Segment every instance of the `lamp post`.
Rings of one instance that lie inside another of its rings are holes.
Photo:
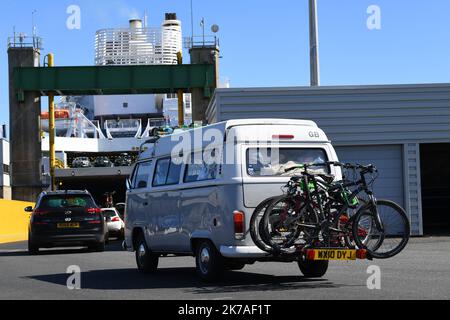
[[[318,33],[317,28],[318,24],[317,11],[317,5],[316,0],[309,0],[309,15],[310,49],[310,74],[311,86],[320,86],[320,75],[319,56]]]

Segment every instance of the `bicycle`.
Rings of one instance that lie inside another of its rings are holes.
[[[393,257],[404,249],[409,239],[410,230],[407,216],[403,209],[392,201],[376,199],[370,187],[378,176],[378,171],[373,165],[367,166],[344,164],[336,162],[330,162],[323,164],[309,164],[291,168],[285,171],[300,169],[304,170],[301,177],[293,177],[288,184],[288,194],[271,200],[270,205],[266,203],[262,223],[264,227],[262,231],[259,226],[262,241],[264,245],[255,241],[260,249],[277,254],[287,254],[295,252],[296,248],[291,248],[299,239],[303,240],[303,246],[328,246],[332,244],[342,246],[344,241],[347,247],[356,246],[361,249],[366,249],[371,257],[381,259]],[[353,182],[347,181],[331,182],[334,177],[322,174],[310,174],[307,168],[325,165],[333,165],[348,169],[359,170],[360,178]],[[365,193],[369,200],[365,202],[356,198],[360,193]],[[365,176],[370,173],[377,175],[368,183]],[[350,217],[349,210],[358,209],[356,213]],[[349,187],[357,187],[352,193]]]
[[[292,177],[287,186],[287,195],[276,198],[266,208],[263,219],[264,230],[262,240],[276,253],[290,253],[294,251],[293,245],[330,247],[332,242],[334,247],[351,246],[351,229],[341,228],[341,224],[347,225],[350,220],[347,213],[350,208],[355,208],[359,205],[359,201],[348,201],[347,196],[349,192],[345,187],[343,182],[334,182],[335,177],[330,175],[310,173],[308,168],[336,164],[330,162],[318,164],[307,164],[287,169],[286,172],[299,169],[303,170],[301,177]]]

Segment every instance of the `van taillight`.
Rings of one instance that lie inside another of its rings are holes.
[[[235,239],[238,240],[243,240],[245,237],[245,215],[243,212],[239,211],[236,211],[233,213],[234,217],[234,221]]]
[[[86,212],[92,214],[99,214],[101,213],[101,209],[99,208],[90,208],[86,209]]]
[[[120,218],[118,217],[114,217],[110,220],[113,222],[119,222],[120,220]]]

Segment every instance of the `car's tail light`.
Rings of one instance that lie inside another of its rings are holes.
[[[99,214],[101,213],[101,209],[99,208],[87,208],[86,211],[87,213],[94,214]]]
[[[114,217],[110,220],[113,222],[119,222],[120,220],[120,218],[118,217]]]
[[[100,220],[92,220],[87,222],[89,223],[87,224],[93,224],[94,225],[98,224],[102,224],[102,221]]]
[[[36,216],[40,216],[50,213],[50,211],[46,210],[36,209],[35,208],[34,213]]]
[[[31,224],[38,226],[48,225],[49,223],[47,222],[35,221]]]
[[[236,211],[233,213],[234,217],[234,221],[235,239],[238,240],[243,240],[245,237],[245,215],[243,212],[239,211]]]

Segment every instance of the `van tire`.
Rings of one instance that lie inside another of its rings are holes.
[[[224,270],[224,260],[220,253],[212,243],[211,241],[207,240],[201,240],[196,247],[196,270],[197,274],[201,280],[207,282],[211,282],[217,280],[220,275]]]
[[[156,272],[158,267],[159,261],[159,256],[151,252],[148,247],[143,234],[142,233],[137,236],[136,242],[136,249],[135,253],[136,257],[136,262],[139,272],[146,274],[151,274]]]
[[[298,265],[303,275],[307,278],[322,278],[327,272],[329,265],[329,261],[298,261]]]

